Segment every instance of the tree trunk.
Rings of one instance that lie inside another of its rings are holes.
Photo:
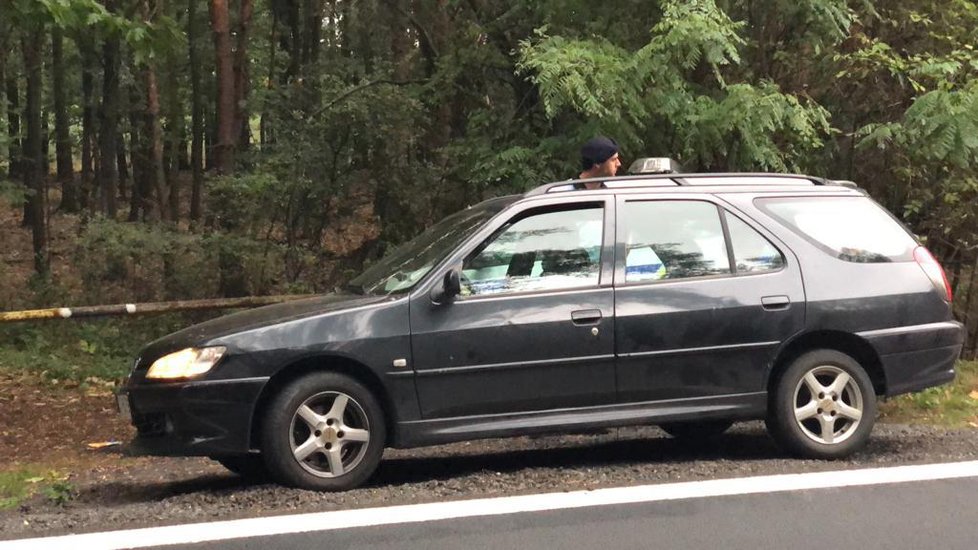
[[[177,147],[175,171],[177,174],[181,171],[189,171],[191,168],[189,149],[190,145],[188,141],[187,130],[185,124],[182,124]],[[181,107],[181,111],[178,112],[178,116],[183,116],[183,111]]]
[[[205,170],[210,171],[216,169],[217,126],[216,114],[211,108],[211,104],[207,103],[204,107],[205,133],[204,147],[205,155]]]
[[[180,95],[180,87],[176,84],[180,70],[178,59],[170,54],[167,58],[166,79],[172,85],[164,86],[162,92],[165,97],[165,104],[164,115],[167,122],[164,131],[165,148],[164,153],[164,175],[169,195],[167,201],[169,210],[168,219],[175,222],[180,218],[180,202],[181,188],[179,173],[182,153],[181,146],[185,150],[186,145],[185,140],[184,110]]]
[[[149,181],[150,177],[147,168],[149,153],[149,146],[147,136],[143,135],[140,129],[145,127],[143,123],[142,94],[135,82],[129,86],[128,94],[130,107],[127,111],[129,119],[131,160],[133,180],[131,188],[129,221],[146,220],[151,210],[149,202],[150,185]]]
[[[118,192],[120,197],[124,199],[130,195],[127,189],[129,180],[129,163],[127,162],[126,143],[124,133],[120,131],[117,136],[117,142],[118,146],[117,155],[117,167],[119,182]],[[124,109],[119,110],[124,112]]]
[[[159,94],[157,86],[155,70],[149,65],[143,69],[143,75],[146,88],[146,108],[144,118],[145,127],[144,132],[148,147],[147,151],[148,155],[146,167],[150,187],[146,189],[147,195],[156,194],[157,212],[161,220],[168,219],[169,211],[166,204],[168,196],[163,169],[163,144],[161,127],[159,121]]]
[[[180,219],[181,189],[181,183],[179,177],[179,173],[181,161],[181,146],[185,147],[184,126],[182,122],[183,112],[182,107],[176,98],[177,92],[174,86],[172,90],[171,100],[176,101],[170,110],[170,157],[166,163],[170,168],[166,181],[169,194],[168,200],[169,212],[168,220],[176,222]]]
[[[300,2],[296,0],[287,3],[286,21],[288,36],[289,64],[283,76],[283,83],[286,83],[299,76],[300,70],[302,63],[302,37],[300,17]]]
[[[266,89],[271,90],[274,86],[276,43],[278,39],[277,33],[278,21],[278,14],[277,10],[272,10],[272,19],[270,27],[268,43],[269,47],[268,66],[268,75],[266,83]],[[259,126],[260,144],[263,146],[271,142],[272,137],[268,114],[269,94],[266,94],[266,98],[262,103],[262,109]]]
[[[220,174],[232,173],[234,164],[235,134],[235,85],[231,44],[228,0],[211,0],[210,5],[211,22],[214,37],[217,79],[217,142],[215,148],[215,167]]]
[[[47,230],[45,221],[46,205],[45,181],[43,175],[46,171],[43,155],[41,109],[42,79],[41,50],[43,46],[43,26],[36,24],[22,36],[24,67],[27,78],[27,86],[25,114],[27,133],[25,142],[24,175],[25,186],[33,192],[31,218],[32,238],[35,271],[42,277],[49,276],[49,263],[47,247]]]
[[[160,123],[160,104],[155,65],[153,61],[147,61],[142,69],[142,76],[145,88],[144,136],[147,141],[148,149],[147,175],[150,186],[145,190],[147,199],[150,194],[154,194],[156,198],[156,211],[161,221],[169,218],[169,210],[167,206],[168,195],[167,191],[163,165],[163,142],[162,129]],[[142,0],[141,7],[143,19],[147,24],[153,24],[158,7],[153,0]]]
[[[203,161],[204,117],[201,90],[201,78],[199,53],[197,47],[198,40],[195,17],[198,0],[189,0],[188,15],[188,43],[190,63],[192,115],[191,166],[192,174],[192,183],[190,217],[193,224],[201,219],[201,196],[203,184]]]
[[[324,11],[324,0],[307,0],[306,6],[307,10],[305,20],[306,26],[305,31],[303,51],[303,64],[317,64],[321,47],[320,42],[321,36],[322,22]]]
[[[62,189],[62,197],[59,209],[65,212],[78,212],[79,206],[77,188],[74,178],[71,142],[69,131],[70,124],[67,109],[66,89],[64,79],[63,46],[63,35],[61,29],[54,25],[52,29],[52,54],[53,64],[52,68],[56,143],[56,153],[57,179]]]
[[[1,49],[0,52],[0,121],[7,111],[6,92],[6,67],[7,63],[6,56]],[[4,48],[4,43],[0,41],[0,48]],[[9,164],[11,159],[7,158],[8,164],[8,171],[9,169]]]
[[[237,35],[237,45],[234,60],[236,112],[235,119],[239,151],[246,151],[250,144],[250,132],[249,115],[247,107],[250,83],[249,77],[250,71],[249,62],[247,54],[248,41],[248,34],[253,13],[253,0],[240,0],[238,28]]]
[[[401,81],[406,80],[410,77],[411,69],[411,52],[412,44],[406,30],[409,23],[405,9],[405,2],[401,0],[389,0],[392,7],[389,14],[390,19],[391,54],[394,67],[393,75],[395,80]]]
[[[79,191],[79,203],[82,208],[91,208],[94,204],[92,200],[93,193],[92,188],[94,170],[93,147],[95,138],[93,98],[94,80],[94,46],[90,39],[84,38],[77,41],[78,46],[81,53],[82,73],[82,132],[81,179]]]
[[[101,161],[99,165],[99,200],[100,210],[113,220],[117,213],[116,191],[118,186],[117,157],[117,140],[119,108],[119,69],[120,45],[118,37],[108,36],[103,46],[103,100],[100,110],[99,143]],[[115,3],[111,0],[107,0],[105,6],[110,11],[114,11]]]
[[[7,125],[9,142],[8,147],[8,175],[10,179],[16,179],[22,176],[22,153],[23,147],[20,135],[20,117],[19,86],[13,70],[8,70],[5,83],[7,106]]]

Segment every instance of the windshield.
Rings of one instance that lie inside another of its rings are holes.
[[[409,290],[464,240],[507,205],[515,201],[517,197],[505,197],[484,202],[456,213],[435,224],[413,239],[395,249],[350,282],[350,286],[357,292],[368,294],[388,294]]]

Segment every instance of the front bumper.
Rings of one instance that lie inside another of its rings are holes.
[[[955,377],[954,366],[960,355],[965,335],[964,326],[956,320],[912,326],[857,333],[873,346],[881,360],[886,379],[886,395],[891,396],[920,390],[949,382]]]
[[[171,456],[214,456],[249,452],[251,425],[257,400],[268,379],[268,377],[246,379],[163,383],[145,383],[128,385],[122,392],[130,407],[133,425],[137,428],[137,435],[130,444],[130,450],[135,454]]]

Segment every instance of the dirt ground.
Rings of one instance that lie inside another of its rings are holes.
[[[45,382],[34,376],[0,371],[0,471],[14,471],[26,469],[39,473],[56,472],[70,481],[88,482],[117,475],[121,470],[132,470],[151,463],[151,459],[124,456],[125,445],[136,431],[118,414],[110,388],[103,386],[87,387],[75,384],[68,385]],[[199,465],[220,470],[219,466],[212,466],[208,460],[198,460]]]

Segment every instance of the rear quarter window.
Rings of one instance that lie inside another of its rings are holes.
[[[755,199],[755,204],[762,210],[833,256],[846,261],[864,263],[877,263],[913,260],[913,250],[918,245],[913,236],[885,209],[867,197],[808,197]]]

